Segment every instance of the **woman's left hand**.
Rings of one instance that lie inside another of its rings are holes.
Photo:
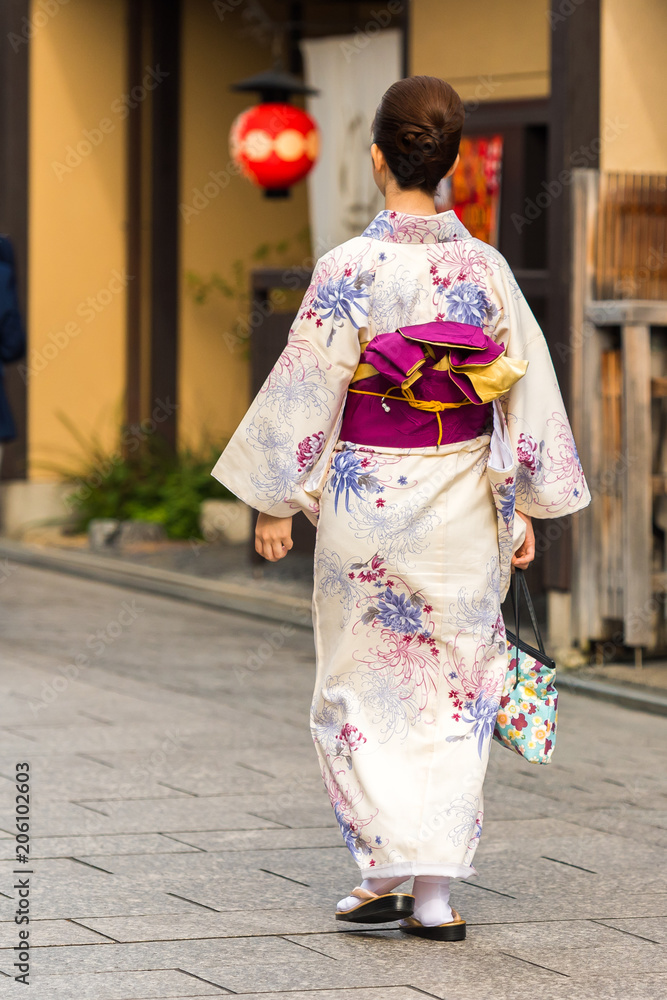
[[[525,570],[535,557],[535,536],[531,517],[517,510],[514,512],[526,523],[526,534],[523,542],[512,557],[511,563],[514,567]]]
[[[287,555],[293,544],[291,535],[292,523],[292,517],[277,517],[261,512],[258,516],[255,532],[255,548],[258,553],[269,561],[275,562]]]

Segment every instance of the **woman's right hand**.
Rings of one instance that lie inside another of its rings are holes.
[[[529,565],[535,558],[535,536],[531,517],[522,513],[516,509],[515,513],[526,523],[526,532],[524,540],[512,557],[511,564],[514,567],[523,570],[527,569]]]
[[[268,561],[277,561],[285,556],[293,545],[291,534],[292,526],[292,517],[275,517],[266,513],[260,512],[258,516],[255,532],[255,550]]]

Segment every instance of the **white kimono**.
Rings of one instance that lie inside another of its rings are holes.
[[[468,877],[482,826],[482,787],[508,656],[500,604],[508,589],[512,551],[516,548],[515,508],[534,517],[555,517],[581,509],[590,499],[544,337],[505,260],[495,249],[470,236],[452,211],[429,217],[384,211],[358,236],[321,257],[282,354],[215,467],[212,474],[253,508],[281,517],[303,510],[317,526],[313,607],[317,665],[310,725],[324,780],[344,839],[365,877],[425,874]],[[346,392],[359,363],[360,345],[378,334],[438,319],[474,325],[505,346],[507,357],[529,361],[527,372],[494,406],[494,428],[473,439],[437,447],[371,447],[338,440]],[[530,738],[549,739],[538,726]]]

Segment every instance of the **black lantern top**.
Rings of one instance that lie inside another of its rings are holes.
[[[317,95],[319,91],[304,84],[295,76],[279,69],[272,69],[257,74],[231,85],[230,89],[234,91],[248,92],[259,91],[261,103],[278,102],[289,102],[292,94]]]

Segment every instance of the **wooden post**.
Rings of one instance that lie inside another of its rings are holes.
[[[653,628],[651,572],[652,568],[652,547],[651,378],[650,329],[647,324],[627,325],[622,326],[623,399],[623,443],[625,463],[625,480],[623,516],[624,576],[624,640],[628,646],[650,646],[654,643]]]
[[[573,321],[570,332],[571,368],[570,399],[570,416],[584,471],[593,496],[592,504],[574,518],[572,592],[573,636],[583,642],[603,635],[600,602],[600,537],[600,519],[595,506],[597,489],[601,474],[601,415],[599,393],[601,377],[601,347],[599,333],[587,315],[587,308],[594,295],[594,285],[599,179],[598,170],[578,169],[573,172],[572,197],[572,260],[570,313]]]

